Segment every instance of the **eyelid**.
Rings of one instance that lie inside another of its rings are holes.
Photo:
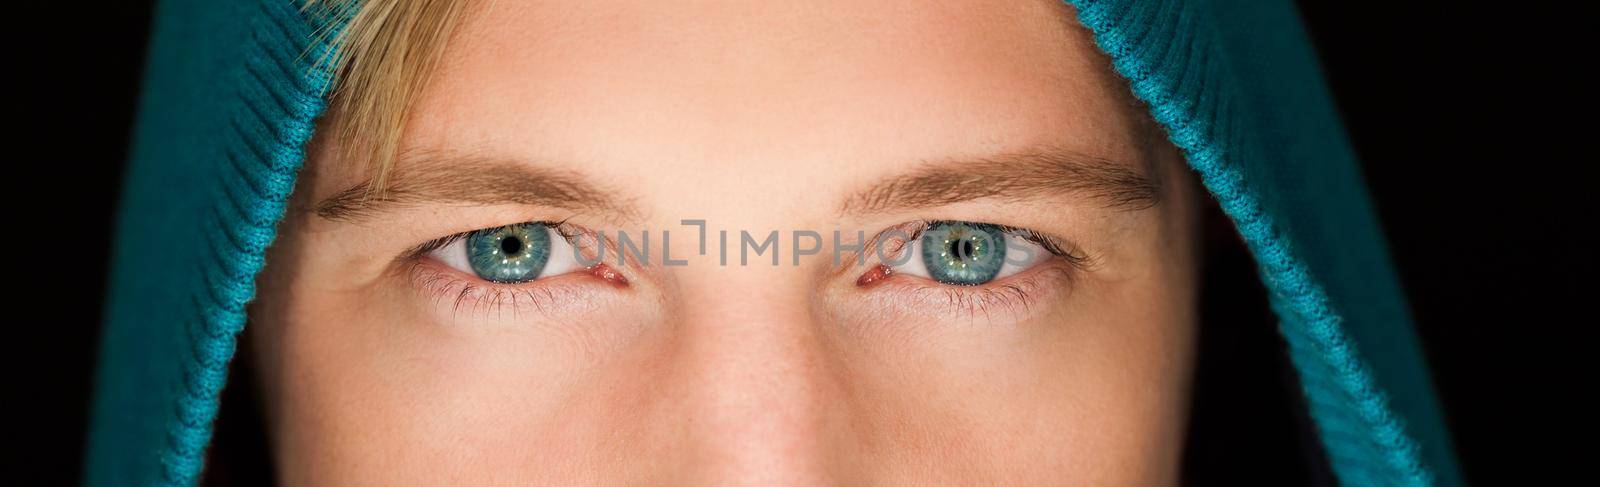
[[[456,233],[428,241],[409,250],[404,254],[408,258],[414,258],[424,256],[434,251],[463,239],[475,232],[498,227],[496,226],[489,226]],[[526,223],[537,223],[550,228],[569,225],[564,219],[560,221],[538,221]],[[558,235],[567,236],[562,231],[557,231]]]
[[[1061,238],[1027,228],[994,223],[984,223],[996,227],[1009,236],[1016,236],[1038,245],[1054,256],[1060,257],[1076,267],[1089,268],[1094,260],[1070,240]],[[884,247],[884,257],[895,259],[911,243],[918,241],[925,231],[941,220],[922,219],[893,226],[880,232],[868,240],[865,252],[871,252],[880,246],[885,244],[895,231],[910,236],[905,241],[895,242],[893,247]]]
[[[932,317],[949,317],[993,323],[1022,320],[1031,315],[1036,303],[1057,301],[1075,285],[1079,273],[1091,269],[1092,259],[1071,241],[1025,228],[979,222],[966,222],[993,226],[1002,231],[1008,238],[1020,238],[1045,250],[1044,259],[1036,259],[1029,265],[981,284],[971,285],[949,284],[924,276],[901,276],[882,261],[906,258],[903,253],[917,251],[924,232],[942,220],[922,220],[894,226],[881,232],[868,240],[866,253],[883,244],[884,254],[854,281],[862,291],[862,297],[891,312],[903,312]],[[896,230],[909,237],[900,245],[894,242]],[[911,255],[908,260],[921,261],[921,255]]]
[[[886,309],[894,309],[940,317],[955,317],[994,323],[1009,315],[1013,321],[1026,317],[1037,303],[1057,300],[1065,293],[1069,293],[1076,282],[1076,268],[1061,261],[1047,261],[1008,278],[976,286],[947,285],[924,279],[886,279],[865,295]]]
[[[867,270],[856,277],[855,285],[865,287],[886,280],[890,280],[903,273],[920,280],[919,285],[935,288],[979,288],[1008,285],[1014,276],[1045,265],[1056,265],[1066,274],[1092,270],[1093,260],[1072,241],[1026,228],[976,221],[922,219],[901,224],[882,230],[867,241],[865,253],[878,252]],[[926,231],[940,222],[962,223],[989,226],[1004,234],[1008,248],[1014,249],[1017,244],[1013,239],[1020,239],[1049,255],[1039,260],[1033,250],[1028,252],[1022,267],[1015,267],[1011,255],[1007,255],[1001,273],[987,282],[970,285],[942,282],[930,276],[920,255],[921,242]],[[866,256],[853,256],[846,269],[866,261]]]
[[[628,279],[610,266],[610,261],[597,261],[596,243],[608,249],[616,247],[609,237],[563,219],[556,221],[531,221],[524,224],[538,224],[559,238],[551,238],[552,251],[546,269],[560,258],[575,261],[559,272],[541,271],[540,277],[521,283],[492,283],[483,279],[462,262],[451,263],[432,254],[453,246],[463,246],[467,238],[475,232],[497,228],[487,227],[451,234],[425,243],[407,251],[403,256],[402,262],[418,262],[428,259],[435,260],[473,280],[484,280],[481,284],[514,285],[532,283],[585,269],[601,279],[625,285]],[[464,247],[461,258],[465,259]],[[574,258],[574,253],[582,259]]]
[[[590,237],[588,242],[604,236],[597,237],[595,233],[581,226],[571,223],[566,219],[553,221],[532,221],[523,223],[533,223],[543,225],[575,247],[582,246],[583,250],[587,251],[588,245],[581,245],[586,240],[580,237]],[[422,257],[434,251],[463,239],[475,232],[497,227],[490,226],[456,233],[431,240],[406,251],[403,257],[409,260]],[[605,244],[609,249],[614,244],[606,238]],[[584,258],[592,260],[590,256],[586,254]]]
[[[611,266],[612,262],[595,262],[595,254],[582,249],[591,247],[595,239],[601,239],[603,245],[614,245],[602,235],[562,220],[526,222],[539,224],[560,238],[550,238],[552,247],[569,245],[573,248],[553,248],[550,259],[578,260],[572,256],[575,248],[591,266],[584,267],[582,261],[559,273],[544,273],[529,281],[500,283],[482,278],[468,266],[451,265],[430,254],[461,244],[462,258],[466,256],[464,245],[468,236],[475,232],[499,227],[489,227],[457,233],[430,241],[408,251],[403,261],[405,271],[420,292],[436,301],[451,302],[454,313],[501,311],[543,313],[561,307],[569,308],[589,306],[598,285],[614,288],[627,288],[630,280]]]
[[[572,239],[555,230],[555,224],[540,222],[533,222],[539,224],[539,230],[556,236],[548,238],[549,246],[545,262],[537,277],[521,282],[532,282],[550,278],[581,270],[590,266],[583,261],[579,250],[571,243]],[[473,269],[469,259],[467,245],[469,239],[463,236],[476,232],[480,232],[485,230],[477,230],[459,234],[443,245],[427,253],[427,257],[434,259],[455,270],[482,279]],[[501,282],[501,284],[514,284],[511,282]]]
[[[470,276],[429,259],[418,259],[411,264],[407,273],[420,293],[436,303],[450,303],[449,309],[458,317],[465,311],[468,318],[484,317],[485,313],[511,311],[513,319],[525,311],[542,315],[558,309],[574,309],[588,305],[596,288],[582,283],[591,281],[576,273],[571,273],[514,284],[497,283]]]

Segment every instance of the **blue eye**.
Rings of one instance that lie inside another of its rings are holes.
[[[980,285],[995,279],[1005,265],[1007,247],[1005,231],[997,225],[955,221],[939,221],[931,224],[925,229],[921,238],[921,257],[929,278],[945,284],[960,285]]]
[[[517,283],[537,279],[549,260],[551,252],[551,241],[549,229],[541,223],[523,223],[471,232],[466,238],[466,259],[474,273],[485,280],[501,283]]]

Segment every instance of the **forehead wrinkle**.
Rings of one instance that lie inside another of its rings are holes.
[[[1047,197],[1078,196],[1097,201],[1106,209],[1141,210],[1158,204],[1161,194],[1159,181],[1146,164],[1133,165],[1057,148],[1045,148],[976,158],[959,158],[924,164],[909,173],[890,177],[847,198],[841,206],[841,213],[871,213],[897,209],[932,207],[982,199],[994,199],[1011,202]]]
[[[553,167],[543,167],[512,159],[471,155],[438,151],[412,151],[401,155],[387,185],[377,189],[370,178],[342,190],[317,203],[314,208],[317,215],[333,221],[354,221],[368,218],[378,213],[433,203],[465,203],[489,205],[508,204],[606,212],[622,216],[638,216],[634,206],[614,197],[607,191],[578,173]]]

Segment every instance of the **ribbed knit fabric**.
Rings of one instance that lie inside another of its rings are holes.
[[[1288,1],[1236,0],[1073,0],[1081,23],[1094,32],[1096,41],[1176,144],[1236,226],[1255,257],[1287,342],[1333,470],[1345,485],[1456,485],[1460,482],[1427,371],[1354,158],[1333,108],[1297,14]]]
[[[1346,485],[1454,485],[1460,482],[1421,356],[1358,171],[1289,0],[1068,0],[1140,100],[1144,100],[1245,238],[1259,265],[1335,474]],[[299,10],[295,0],[162,0],[157,9],[141,106],[122,201],[98,375],[86,477],[90,485],[191,485],[198,479],[227,371],[265,253],[295,182],[330,77],[312,67],[325,51],[312,40],[322,25]]]
[[[100,359],[86,478],[90,485],[192,485],[200,472],[237,335],[246,322],[245,305],[254,296],[254,282],[304,158],[303,147],[311,136],[329,77],[310,68],[322,51],[311,48],[315,29],[291,0],[166,0],[157,7],[147,69],[121,206]]]

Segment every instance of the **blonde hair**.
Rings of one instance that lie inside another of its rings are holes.
[[[330,39],[325,38],[332,30],[319,33],[333,48],[329,55],[317,61],[319,67],[329,69],[335,78],[330,107],[340,115],[338,133],[343,157],[353,161],[365,160],[372,175],[371,189],[381,194],[392,170],[412,107],[442,56],[445,44],[466,8],[466,0],[305,0],[305,9],[327,21],[326,26],[344,26]]]

